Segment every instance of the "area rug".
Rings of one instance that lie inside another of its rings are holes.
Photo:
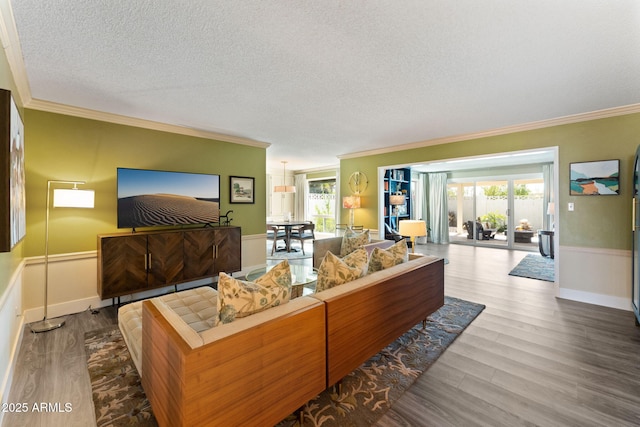
[[[95,410],[97,427],[139,426],[158,426],[152,412],[151,407],[142,388],[140,378],[117,325],[85,333],[85,348]]]
[[[305,254],[301,251],[299,246],[295,247],[293,251],[287,252],[283,249],[280,251],[275,251],[271,256],[272,243],[267,245],[267,260],[281,260],[285,259],[289,260],[296,259],[307,259],[312,258],[313,254],[311,245],[307,245],[305,248]]]
[[[302,408],[303,426],[370,426],[384,414],[398,398],[444,351],[462,332],[484,308],[483,305],[445,296],[445,305],[428,318],[426,329],[422,329],[422,324],[417,325],[353,372],[344,378],[339,393],[332,387],[309,402]],[[116,326],[86,334],[85,342],[98,426],[118,426],[122,425],[155,426],[156,424],[125,345]],[[280,423],[278,427],[290,427],[299,426],[298,415],[293,414]]]
[[[554,260],[535,254],[527,254],[520,262],[509,274],[509,275],[529,278],[552,282],[556,281],[555,280]]]

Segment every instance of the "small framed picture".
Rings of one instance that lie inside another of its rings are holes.
[[[604,161],[595,161],[575,163],[570,163],[570,196],[589,195],[620,195],[619,180],[619,160],[606,160]]]
[[[255,178],[251,177],[230,176],[230,203],[243,204],[253,204],[255,200]]]

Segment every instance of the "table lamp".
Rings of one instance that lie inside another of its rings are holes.
[[[350,209],[350,226],[354,226],[354,209],[361,207],[361,201],[359,195],[352,195],[343,197],[343,208]]]
[[[412,246],[412,253],[415,253],[415,237],[423,236],[427,236],[426,222],[421,220],[403,220],[399,222],[399,233],[403,236],[409,236],[411,240]]]
[[[404,205],[406,201],[406,197],[401,192],[397,192],[395,193],[390,195],[389,198],[389,202],[393,207],[394,205],[395,217],[396,217],[395,226],[398,227],[399,219],[399,206],[400,206]]]

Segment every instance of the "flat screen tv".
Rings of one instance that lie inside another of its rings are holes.
[[[220,175],[121,168],[117,168],[117,216],[118,228],[130,228],[164,226],[171,226],[218,223],[220,212]]]

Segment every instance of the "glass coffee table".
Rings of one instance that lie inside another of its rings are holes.
[[[317,277],[317,270],[310,266],[290,264],[292,279],[291,294],[291,298],[295,298],[312,294],[315,292]],[[250,272],[245,276],[248,281],[254,281],[271,269],[274,265],[257,269]]]

